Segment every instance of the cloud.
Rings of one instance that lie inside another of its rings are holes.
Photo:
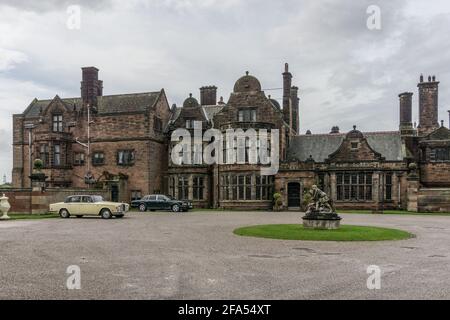
[[[23,53],[18,51],[0,48],[0,72],[1,72],[13,69],[16,65],[27,61],[28,60],[27,56]]]
[[[22,11],[38,12],[42,12],[62,10],[66,10],[68,6],[73,5],[79,5],[85,8],[94,9],[100,9],[112,4],[112,0],[98,0],[94,1],[86,0],[45,0],[41,1],[29,0],[2,0],[0,6],[15,8]]]
[[[450,29],[450,5],[447,1],[435,0],[436,6],[425,5],[420,1],[393,0],[380,2],[382,30],[368,30],[366,23],[368,16],[366,9],[374,1],[332,0],[316,1],[294,0],[277,1],[255,0],[141,0],[121,1],[117,0],[91,1],[3,1],[0,5],[0,109],[5,116],[0,121],[0,129],[11,131],[11,114],[23,111],[33,98],[50,98],[57,94],[63,97],[78,96],[82,66],[94,65],[100,68],[100,77],[104,82],[104,94],[111,94],[158,90],[165,87],[170,102],[180,105],[190,92],[199,97],[198,88],[204,85],[217,85],[222,96],[227,100],[236,80],[247,71],[259,78],[265,89],[281,88],[284,63],[289,62],[295,85],[300,87],[301,131],[328,132],[333,125],[339,125],[342,131],[350,130],[354,123],[363,130],[395,130],[398,126],[398,93],[406,91],[418,92],[416,86],[420,73],[435,74],[440,81],[440,119],[447,119],[445,106],[450,105],[450,57],[447,53],[450,48],[450,35],[444,31]],[[81,30],[67,30],[67,5],[75,3],[81,4]],[[0,160],[0,167],[10,172],[11,161]],[[281,99],[281,90],[269,90],[274,98]],[[417,118],[417,93],[414,97],[414,117]]]

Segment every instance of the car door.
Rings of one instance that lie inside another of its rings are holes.
[[[163,195],[161,196],[162,200],[162,208],[165,210],[170,210],[171,208],[171,201],[167,196]]]
[[[73,196],[71,197],[70,197],[68,202],[67,205],[67,209],[71,215],[75,215],[80,214],[80,213],[82,209],[80,206],[81,204],[81,196]]]
[[[149,196],[144,196],[144,197],[136,202],[137,203],[137,207],[138,207],[142,204],[145,204],[147,207],[148,209],[150,205],[149,200]]]
[[[147,204],[147,208],[150,210],[157,210],[158,208],[157,198],[156,195],[150,195],[148,198]]]
[[[166,208],[166,201],[165,197],[161,195],[157,195],[157,206],[159,210],[165,210]]]
[[[94,212],[93,207],[93,201],[91,196],[82,196],[81,201],[79,205],[80,209],[80,213],[84,215],[98,215],[98,212]]]

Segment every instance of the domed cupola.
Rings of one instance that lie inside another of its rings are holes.
[[[356,125],[354,125],[353,128],[353,130],[348,133],[347,132],[346,138],[349,139],[363,139],[364,137],[363,133],[360,131],[356,129]]]
[[[192,97],[192,93],[190,93],[189,96],[190,97],[186,99],[183,104],[183,107],[195,107],[199,106],[199,105],[198,101],[194,98]]]
[[[256,77],[249,75],[249,72],[247,71],[245,76],[242,77],[235,83],[234,90],[235,93],[246,92],[259,92],[263,89],[261,89],[261,85],[259,81]]]
[[[270,102],[271,102],[273,106],[277,108],[279,110],[281,110],[281,107],[278,101],[274,99],[271,98],[271,95],[269,95],[268,98]]]

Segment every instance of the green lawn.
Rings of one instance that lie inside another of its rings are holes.
[[[440,212],[432,213],[416,212],[412,212],[404,210],[384,210],[381,214],[389,214],[410,215],[417,215],[444,216],[450,216],[450,213]],[[375,214],[370,210],[338,210],[337,209],[338,213],[359,214]]]
[[[29,220],[42,219],[57,218],[60,216],[56,214],[30,214],[12,213],[8,213],[8,215],[11,219],[9,220]]]
[[[280,225],[262,225],[245,227],[234,230],[234,234],[242,236],[256,237],[287,240],[302,240],[325,241],[370,241],[393,240],[397,240],[408,239],[415,236],[407,232],[396,229],[381,228],[377,227],[343,225],[339,230],[320,230],[304,229],[301,224],[284,224]]]

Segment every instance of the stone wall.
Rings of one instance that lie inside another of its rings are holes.
[[[427,187],[450,187],[450,162],[437,162],[433,163],[429,163],[423,164],[420,167],[421,183]]]
[[[110,200],[110,190],[88,189],[71,189],[61,188],[47,189],[43,192],[38,191],[34,191],[30,188],[25,189],[0,189],[0,194],[4,194],[9,198],[9,202],[11,206],[10,212],[15,213],[31,213],[35,214],[44,213],[48,211],[49,204],[64,201],[67,196],[80,194],[93,195],[102,195],[106,200]]]
[[[446,212],[450,213],[450,188],[423,188],[418,191],[417,198],[417,206],[419,212]]]
[[[29,189],[0,189],[0,195],[5,194],[9,198],[9,202],[11,206],[10,212],[31,213],[31,193],[32,191],[30,187]]]

